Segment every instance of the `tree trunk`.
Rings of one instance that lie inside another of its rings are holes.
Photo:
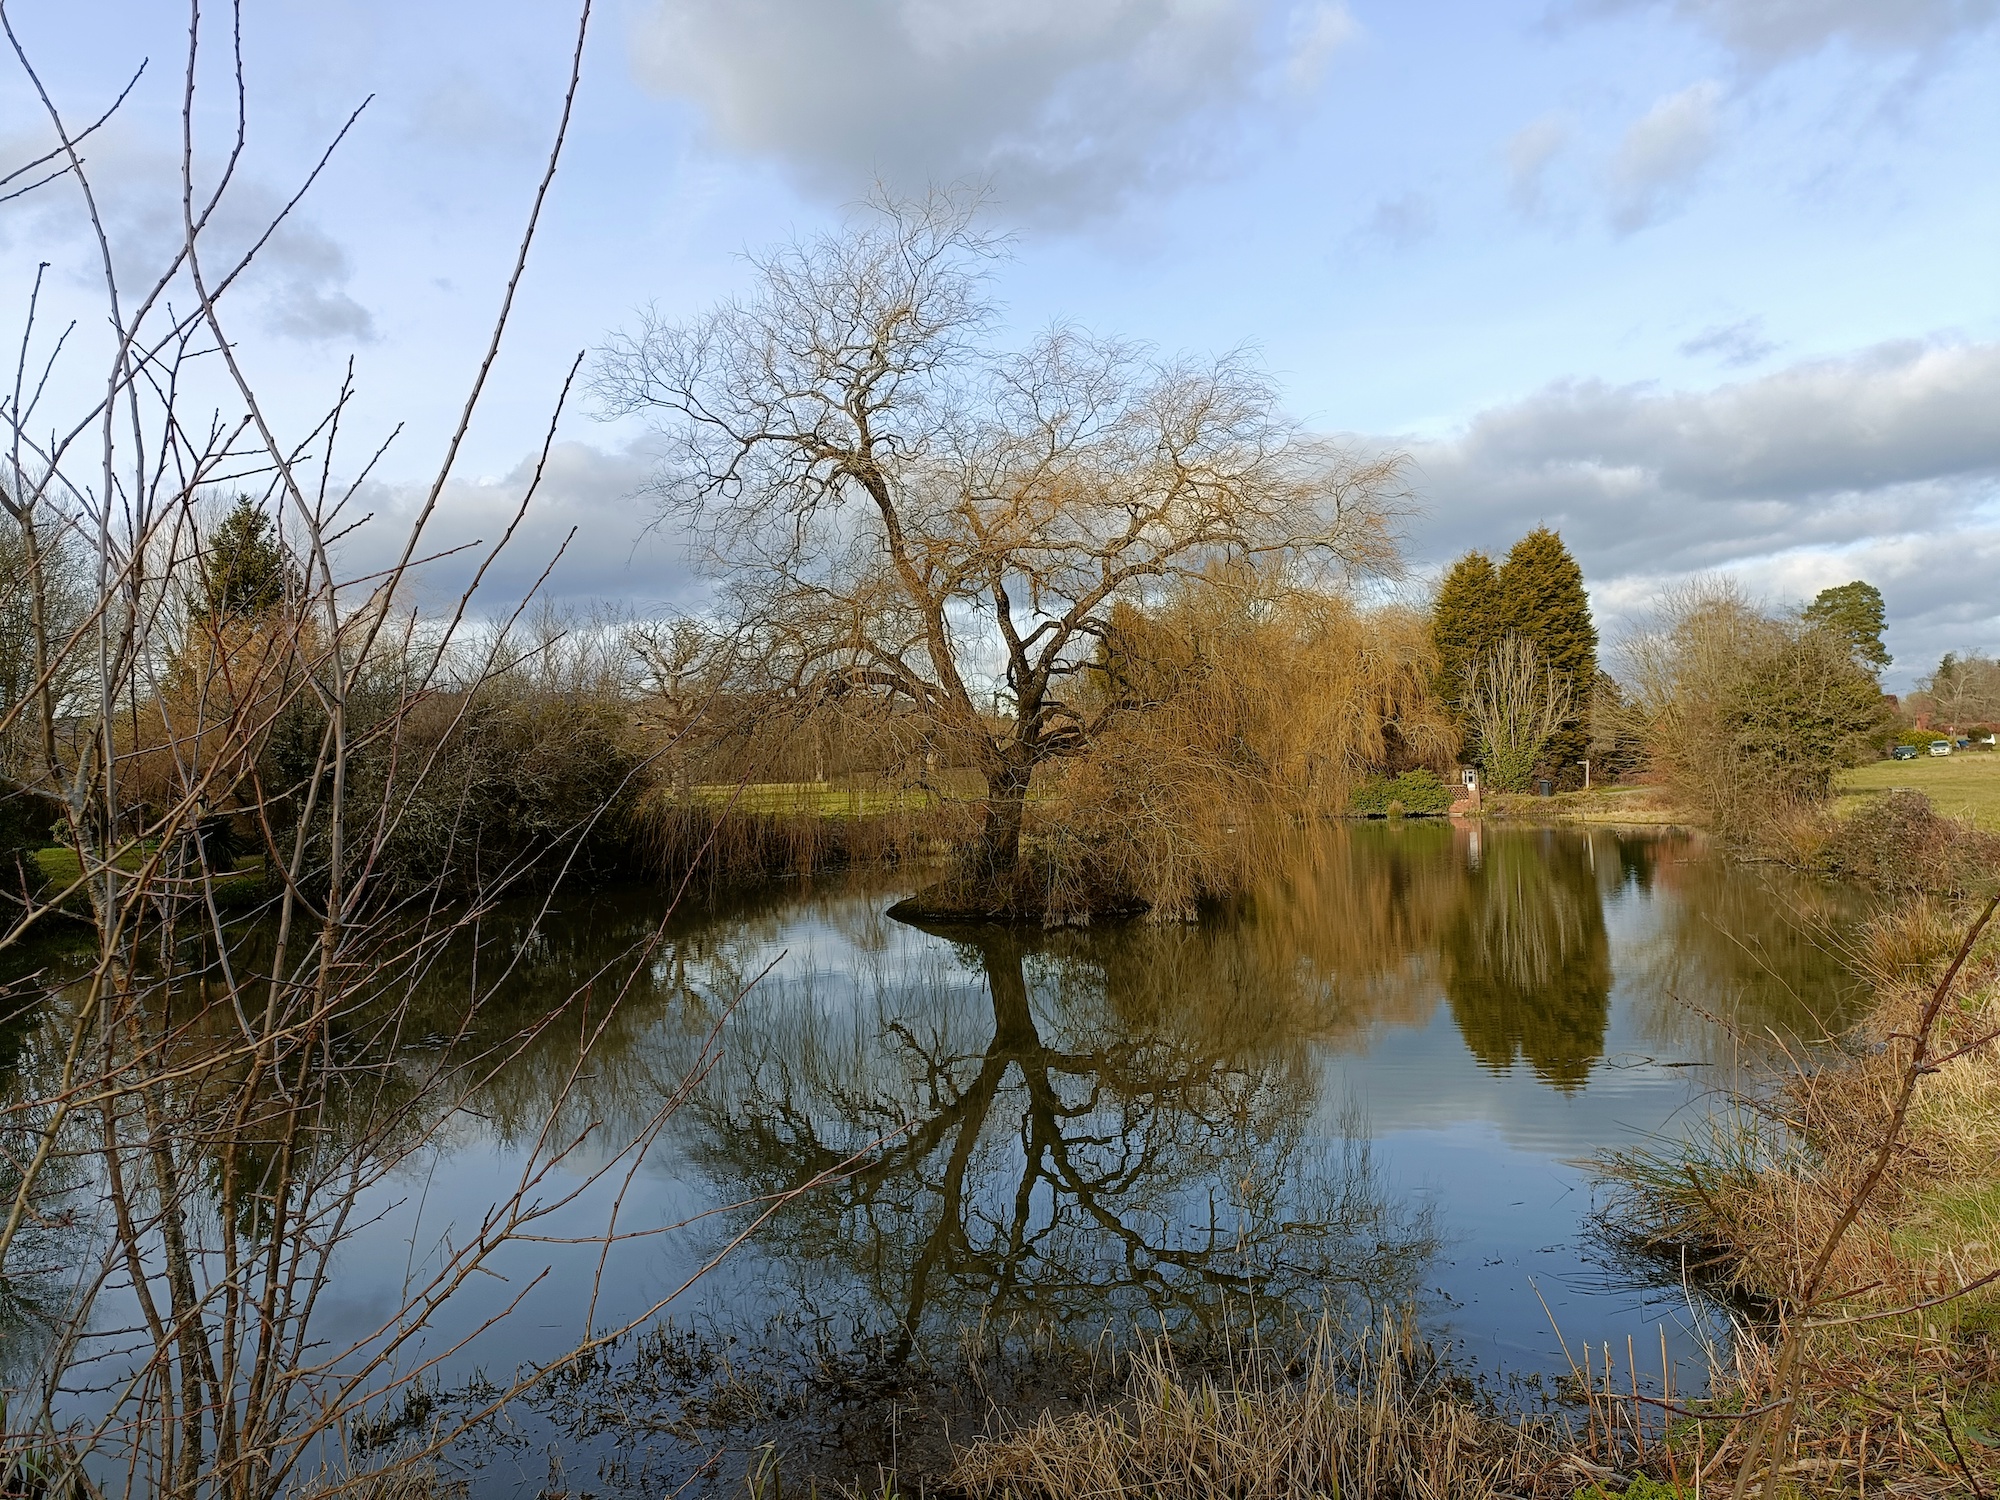
[[[1039,915],[1038,905],[1021,868],[1021,844],[1026,800],[1033,768],[1025,764],[1003,763],[999,769],[989,771],[980,834],[962,853],[953,875],[892,908],[889,915],[912,920],[933,919],[955,921],[1010,920]]]
[[[1021,838],[1031,773],[1027,768],[1009,765],[989,777],[981,834],[973,853],[973,875],[991,882],[998,889],[1012,889],[1019,871]]]

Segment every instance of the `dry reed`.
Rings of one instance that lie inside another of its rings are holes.
[[[2000,1315],[2000,1067],[2000,946],[1989,937],[1972,946],[1954,980],[1947,966],[1965,928],[1947,908],[1911,901],[1880,915],[1863,933],[1860,955],[1878,1002],[1841,1049],[1817,1058],[1795,1056],[1767,1093],[1740,1096],[1693,1147],[1620,1154],[1607,1163],[1626,1190],[1607,1216],[1640,1249],[1665,1254],[1762,1309],[1761,1332],[1747,1330],[1716,1379],[1714,1412],[1737,1411],[1773,1420],[1772,1459],[1780,1475],[1811,1476],[1815,1492],[2000,1493],[2000,1370],[1991,1336]],[[1758,1459],[1721,1472],[1763,1472],[1751,1423],[1724,1438]]]
[[[1345,1345],[1324,1326],[1306,1351],[1290,1364],[1254,1350],[1240,1353],[1225,1374],[1183,1371],[1164,1342],[1145,1343],[1135,1352],[1123,1401],[1067,1417],[1045,1415],[1034,1425],[979,1443],[961,1455],[948,1483],[977,1500],[1141,1496],[1165,1500],[1297,1500],[1302,1497],[1384,1500],[1569,1495],[1595,1475],[1615,1472],[1576,1457],[1567,1426],[1543,1418],[1509,1418],[1470,1400],[1413,1346],[1407,1331],[1392,1324],[1373,1336]]]

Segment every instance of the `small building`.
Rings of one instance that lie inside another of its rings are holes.
[[[1451,816],[1477,816],[1482,812],[1480,768],[1469,765],[1462,765],[1457,768],[1456,793],[1450,809]]]

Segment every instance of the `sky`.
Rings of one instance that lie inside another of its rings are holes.
[[[600,0],[591,21],[576,117],[492,381],[440,506],[438,543],[497,535],[514,511],[569,366],[650,307],[675,320],[748,287],[745,253],[835,225],[873,183],[989,182],[993,226],[1016,234],[997,284],[1010,340],[1060,318],[1176,351],[1253,350],[1309,429],[1407,453],[1422,506],[1407,543],[1420,574],[1473,546],[1498,551],[1536,523],[1558,528],[1582,564],[1607,638],[1642,622],[1661,588],[1695,573],[1728,572],[1775,606],[1859,576],[1888,598],[1891,689],[1906,689],[1944,653],[2000,645],[2000,0]],[[344,425],[354,462],[403,427],[356,500],[378,518],[351,546],[358,560],[417,505],[476,370],[557,117],[577,16],[554,0],[248,0],[243,11],[249,142],[221,232],[242,236],[292,194],[356,106],[367,104],[305,199],[231,297],[237,351],[286,431],[308,430],[353,361],[357,395]],[[48,92],[70,118],[94,118],[145,61],[133,94],[87,152],[119,263],[133,279],[173,244],[187,10],[171,0],[13,0],[6,13]],[[656,454],[642,427],[603,421],[579,392],[562,411],[541,497],[490,582],[497,597],[527,589],[561,546],[546,588],[558,601],[652,610],[698,605],[701,585],[643,494]],[[0,203],[0,329],[19,327],[38,263],[47,262],[40,327],[84,320],[51,381],[51,404],[89,398],[97,253],[67,182]],[[211,9],[197,93],[197,160],[212,169],[232,129],[224,11]],[[25,74],[0,67],[0,160],[35,155],[50,132]]]

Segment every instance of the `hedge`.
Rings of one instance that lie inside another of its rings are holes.
[[[1436,815],[1448,812],[1454,799],[1455,789],[1429,770],[1419,769],[1405,772],[1394,778],[1382,777],[1370,778],[1355,789],[1351,797],[1351,811],[1366,815],[1390,814],[1393,804],[1400,804],[1400,811],[1409,815]]]

